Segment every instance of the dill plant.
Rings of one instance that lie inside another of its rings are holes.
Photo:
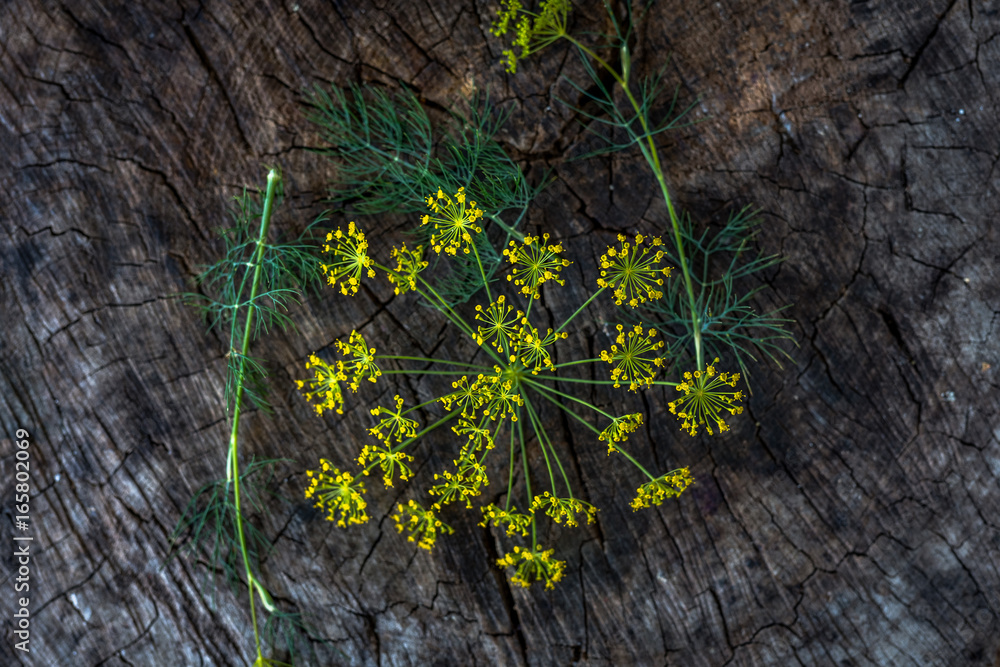
[[[262,360],[250,355],[251,344],[274,326],[285,328],[292,324],[286,312],[290,305],[299,301],[306,286],[318,284],[323,271],[314,249],[313,228],[323,220],[322,216],[291,242],[273,242],[268,240],[273,212],[282,198],[281,175],[277,169],[270,169],[262,199],[244,189],[232,213],[233,225],[220,231],[226,247],[223,257],[196,277],[200,292],[181,294],[185,301],[203,312],[211,329],[218,330],[227,339],[225,399],[231,425],[226,450],[225,477],[205,484],[189,502],[171,537],[176,547],[203,558],[206,567],[213,575],[220,572],[232,587],[246,586],[254,640],[254,667],[287,664],[264,656],[266,645],[274,646],[279,635],[284,637],[286,650],[294,657],[297,633],[310,632],[298,614],[283,611],[274,601],[260,575],[261,560],[273,546],[266,536],[250,520],[247,509],[264,510],[259,498],[271,479],[267,472],[286,459],[252,460],[241,467],[239,452],[241,413],[251,407],[267,412],[271,410],[266,398],[266,371]],[[262,626],[260,619],[262,609],[268,615]]]
[[[317,86],[307,95],[307,117],[317,128],[323,145],[312,149],[329,158],[335,166],[329,189],[330,202],[363,215],[424,213],[424,199],[428,193],[466,191],[478,201],[487,222],[501,231],[502,238],[498,245],[502,247],[510,240],[524,239],[518,229],[532,200],[544,186],[530,187],[520,168],[494,139],[508,116],[490,106],[489,95],[476,92],[468,102],[468,114],[451,113],[450,122],[434,126],[424,107],[408,87],[392,94],[373,86],[327,89]],[[503,258],[488,236],[478,236],[482,272],[471,256],[461,255],[439,267],[434,283],[438,293],[452,305],[466,301],[493,277]],[[416,244],[426,247],[430,236],[426,227],[413,229]]]
[[[750,252],[760,223],[749,207],[732,214],[726,224],[714,233],[696,233],[690,217],[677,212],[670,195],[656,142],[659,135],[678,126],[690,107],[674,116],[677,95],[672,98],[661,122],[653,122],[653,110],[664,91],[665,66],[652,76],[636,79],[632,66],[629,42],[635,22],[643,17],[634,15],[630,2],[626,4],[627,20],[619,21],[607,0],[603,1],[613,32],[597,36],[595,46],[568,32],[570,0],[543,0],[536,11],[527,10],[521,0],[503,0],[491,31],[496,36],[515,35],[501,56],[508,72],[516,73],[519,61],[562,39],[576,48],[589,80],[582,83],[567,79],[585,101],[585,107],[572,109],[595,124],[588,128],[607,143],[587,156],[637,147],[650,168],[660,190],[669,218],[671,244],[664,250],[669,261],[680,269],[680,280],[670,282],[655,299],[645,302],[634,314],[655,326],[669,343],[672,369],[691,352],[695,370],[686,372],[678,386],[685,396],[670,406],[681,417],[683,429],[695,436],[699,425],[709,432],[728,429],[717,410],[732,409],[731,401],[716,395],[720,385],[735,386],[740,374],[717,374],[713,364],[728,351],[733,354],[744,376],[748,374],[746,358],[756,361],[755,351],[780,365],[779,356],[789,357],[780,344],[794,337],[784,328],[791,321],[780,316],[785,307],[763,313],[754,310],[749,301],[763,286],[742,293],[736,286],[746,278],[778,264],[779,256]],[[716,411],[691,410],[691,406],[716,404]]]
[[[346,388],[358,393],[387,375],[427,376],[439,382],[436,396],[410,406],[398,394],[390,404],[371,407],[370,442],[357,455],[358,473],[323,458],[317,468],[306,472],[309,482],[304,494],[340,528],[368,522],[366,477],[379,473],[386,488],[411,478],[416,445],[434,430],[449,427],[455,439],[453,466],[433,474],[424,504],[414,499],[398,504],[393,516],[397,529],[422,548],[431,549],[439,536],[453,531],[442,519],[448,505],[463,505],[469,509],[489,484],[487,459],[496,448],[507,453],[504,505],[487,504],[481,507],[482,526],[490,525],[523,542],[497,560],[498,567],[513,568],[512,582],[526,587],[537,581],[551,589],[564,575],[565,563],[538,542],[538,521],[542,516],[569,527],[592,522],[598,509],[575,493],[559,450],[544,427],[540,411],[543,404],[553,406],[593,433],[593,438],[634,465],[645,480],[637,489],[632,509],[654,506],[683,492],[693,481],[686,467],[654,475],[627,451],[626,440],[644,422],[641,413],[613,415],[562,387],[587,384],[634,391],[656,385],[679,386],[656,378],[664,362],[662,344],[653,328],[619,325],[615,342],[595,358],[560,361],[555,351],[569,328],[605,291],[613,301],[639,304],[658,297],[669,274],[660,238],[622,239],[601,258],[601,277],[592,295],[556,329],[535,326],[542,286],[563,285],[560,272],[570,264],[560,243],[550,243],[548,236],[525,236],[522,241],[510,240],[503,253],[510,271],[507,281],[490,282],[480,252],[485,234],[479,223],[488,213],[460,187],[453,194],[439,189],[422,199],[426,211],[420,219],[429,232],[428,246],[393,248],[395,267],[372,256],[364,231],[355,222],[327,234],[322,265],[329,285],[346,296],[356,294],[362,281],[381,275],[389,281],[397,295],[418,300],[433,308],[476,352],[458,359],[420,356],[409,350],[380,351],[357,330],[336,344],[339,358],[327,361],[314,354],[306,364],[313,376],[299,381],[299,388],[320,414],[328,410],[342,412]],[[451,305],[430,280],[425,251],[451,262],[467,258],[479,269],[484,299],[473,307]],[[607,380],[596,380],[573,373],[586,365],[607,368]],[[529,449],[536,447],[546,468],[539,479],[529,465]],[[520,475],[525,496],[515,503],[514,486]]]

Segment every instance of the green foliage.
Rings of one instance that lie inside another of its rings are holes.
[[[208,483],[201,487],[189,501],[171,536],[173,547],[170,559],[181,552],[200,560],[211,575],[206,581],[214,602],[219,574],[236,593],[242,577],[242,556],[236,528],[236,511],[233,499],[233,483],[223,478]],[[288,459],[251,460],[240,473],[243,496],[256,511],[263,511],[262,496],[273,479],[273,468],[276,464],[288,462]],[[272,545],[264,534],[248,522],[247,527],[247,552],[256,570],[262,558],[271,551]]]
[[[238,448],[240,415],[245,399],[267,411],[265,372],[262,362],[248,354],[252,343],[276,325],[284,329],[293,323],[285,313],[290,305],[298,302],[306,288],[317,285],[323,269],[317,257],[313,228],[323,220],[322,215],[291,242],[268,242],[272,212],[281,200],[281,177],[277,169],[270,169],[266,191],[257,197],[244,189],[232,212],[233,226],[220,231],[226,248],[223,258],[205,269],[196,279],[203,292],[179,295],[203,312],[211,328],[228,333],[227,370],[225,402],[232,421],[227,450],[226,478],[205,485],[189,502],[172,536],[175,544],[183,539],[187,552],[200,555],[213,576],[211,589],[214,602],[215,588],[214,575],[221,574],[234,588],[241,579],[246,583],[254,638],[255,665],[284,664],[265,657],[257,615],[257,599],[269,615],[264,630],[266,644],[269,626],[272,640],[277,627],[302,628],[297,616],[279,608],[257,575],[263,555],[272,548],[269,539],[246,517],[243,501],[260,511],[259,492],[268,483],[259,481],[260,473],[276,461],[252,462],[241,471]],[[253,220],[259,216],[259,231],[254,235]],[[294,642],[286,643],[289,654],[294,654]]]
[[[309,96],[307,117],[318,127],[324,146],[314,149],[330,158],[336,165],[330,186],[330,201],[347,206],[360,215],[395,213],[407,214],[424,210],[424,200],[428,194],[465,190],[502,234],[500,245],[523,236],[517,231],[530,203],[542,187],[532,188],[518,166],[494,139],[508,116],[493,111],[487,94],[476,93],[469,102],[467,118],[452,112],[451,123],[436,132],[423,106],[409,89],[403,88],[394,96],[376,87],[351,87],[348,91],[334,86],[328,91],[317,86]],[[449,269],[436,285],[442,296],[452,304],[466,301],[484,285],[481,274],[470,256],[444,265]],[[493,276],[500,261],[499,253],[490,241],[488,231],[476,237],[487,280]],[[429,234],[427,229],[413,229],[417,244],[426,244]],[[508,224],[503,217],[514,217]]]
[[[689,363],[684,354],[691,350],[697,370],[706,370],[705,355],[717,356],[729,351],[747,376],[747,358],[756,361],[754,351],[778,363],[778,355],[789,356],[780,343],[795,339],[784,327],[792,321],[778,316],[788,306],[759,315],[750,303],[764,286],[741,292],[742,281],[781,261],[778,256],[749,255],[759,225],[747,207],[734,214],[718,234],[696,233],[690,217],[676,213],[669,193],[656,142],[661,133],[693,123],[680,123],[697,102],[676,113],[678,97],[676,90],[659,122],[652,119],[664,91],[665,64],[653,75],[634,80],[629,43],[637,21],[641,21],[651,2],[636,17],[630,3],[626,3],[626,21],[620,21],[607,1],[603,2],[614,32],[586,37],[597,45],[587,45],[566,31],[564,19],[545,44],[564,39],[575,46],[588,77],[584,84],[566,78],[584,100],[583,107],[569,106],[592,123],[587,129],[605,141],[606,145],[581,157],[586,157],[638,147],[657,181],[667,208],[673,245],[665,253],[680,270],[682,280],[668,281],[658,302],[647,304],[630,319],[653,321],[670,344],[672,370],[680,363]],[[514,45],[524,42],[522,26],[532,14],[523,9],[519,0],[505,0],[493,29],[495,35],[503,35],[514,22],[520,27]],[[562,1],[545,0],[539,4],[541,15],[563,6]],[[525,49],[523,57],[539,49]]]
[[[795,320],[778,317],[788,306],[760,314],[752,307],[751,298],[767,286],[762,284],[748,291],[737,291],[736,284],[782,262],[781,256],[753,252],[753,241],[759,230],[760,221],[748,207],[731,215],[723,227],[714,233],[705,228],[699,236],[695,232],[689,215],[681,217],[681,234],[690,257],[702,338],[709,357],[717,357],[727,350],[733,353],[744,375],[749,376],[746,360],[758,361],[755,351],[781,367],[780,356],[791,358],[780,343],[795,339],[784,327]],[[674,360],[680,360],[693,346],[692,318],[688,315],[687,298],[682,283],[670,280],[661,299],[646,304],[641,318],[657,327],[664,335]],[[668,258],[673,263],[679,263],[676,253],[667,250]]]
[[[321,283],[321,266],[316,253],[315,228],[327,218],[320,216],[292,241],[265,243],[260,259],[261,271],[257,291],[251,294],[259,234],[253,226],[260,221],[262,210],[261,193],[254,193],[244,189],[242,195],[234,198],[235,206],[230,212],[233,222],[232,226],[218,230],[226,248],[221,259],[204,269],[195,279],[202,292],[191,292],[180,295],[184,301],[202,312],[210,330],[215,329],[228,335],[226,398],[228,410],[232,411],[237,386],[242,385],[242,395],[259,409],[270,410],[266,397],[266,371],[261,360],[242,353],[242,339],[248,315],[253,311],[251,337],[253,341],[274,327],[286,328],[293,323],[286,314],[289,307],[301,300],[303,290],[310,286],[316,290]],[[279,179],[273,207],[279,206],[283,197]]]

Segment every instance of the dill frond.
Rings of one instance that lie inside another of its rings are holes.
[[[255,340],[275,327],[286,329],[295,325],[286,313],[291,306],[300,302],[304,291],[311,289],[318,292],[322,283],[322,268],[315,249],[320,240],[314,229],[327,219],[324,214],[320,216],[295,238],[286,242],[266,243],[260,255],[261,272],[257,292],[251,296],[251,290],[258,244],[255,227],[262,212],[262,194],[244,190],[241,195],[234,198],[235,206],[230,211],[232,226],[218,230],[226,248],[222,258],[205,268],[194,280],[201,291],[180,294],[184,301],[202,312],[210,329],[228,333],[226,397],[228,410],[232,412],[236,387],[242,384],[244,400],[256,408],[270,412],[267,400],[266,370],[260,360],[241,353],[242,337],[247,317],[253,311],[251,338]],[[278,208],[282,198],[279,179],[273,207]]]
[[[748,206],[730,215],[725,225],[713,234],[707,229],[696,235],[690,216],[682,216],[680,230],[691,267],[702,338],[709,356],[716,357],[727,350],[733,353],[744,377],[749,375],[747,360],[758,361],[758,355],[768,358],[781,368],[781,357],[791,359],[783,344],[796,339],[785,327],[795,321],[779,316],[788,306],[760,313],[752,305],[753,297],[768,286],[762,284],[748,291],[736,290],[736,284],[780,263],[783,259],[777,254],[753,253],[753,241],[759,230],[760,220]],[[662,333],[675,363],[688,361],[677,355],[690,348],[694,337],[686,292],[680,281],[668,281],[659,300],[645,304],[642,316]],[[676,253],[667,248],[667,259],[672,262],[677,262]]]
[[[488,93],[475,93],[469,101],[467,117],[452,112],[451,122],[442,128],[434,128],[423,106],[410,89],[404,88],[394,95],[374,86],[325,89],[317,86],[307,97],[307,118],[319,128],[323,146],[314,149],[336,163],[329,187],[330,200],[360,215],[426,213],[426,193],[465,191],[483,212],[483,218],[499,229],[501,247],[512,239],[523,240],[523,235],[517,230],[531,202],[544,185],[531,188],[519,167],[495,139],[508,114],[492,109]],[[484,285],[474,257],[445,264],[450,268],[436,283],[442,296],[452,305],[466,301]],[[501,260],[487,230],[472,236],[489,280]],[[415,226],[413,245],[428,245],[434,230]]]

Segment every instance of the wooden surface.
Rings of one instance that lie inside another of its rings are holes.
[[[280,470],[264,528],[278,544],[263,573],[282,605],[300,610],[347,659],[317,644],[322,664],[994,665],[1000,643],[1000,391],[1000,241],[998,237],[1000,1],[886,0],[843,2],[665,0],[657,3],[639,34],[635,62],[647,71],[671,54],[668,78],[704,122],[665,137],[662,154],[678,205],[707,221],[750,203],[763,209],[762,248],[787,256],[758,307],[791,304],[799,346],[786,370],[758,367],[747,412],[725,437],[689,439],[664,412],[665,394],[593,396],[608,406],[649,410],[651,427],[634,440],[637,457],[661,470],[689,464],[698,484],[678,501],[634,514],[626,506],[639,479],[585,432],[558,431],[578,484],[601,510],[597,526],[543,536],[568,562],[566,580],[554,591],[512,589],[491,562],[504,543],[459,509],[447,515],[457,532],[429,556],[399,536],[386,516],[393,503],[427,486],[373,493],[371,524],[345,531],[324,522],[302,497],[303,471],[321,456],[347,462],[364,437],[366,402],[395,392],[391,384],[350,400],[345,416],[318,420],[293,389],[305,358],[376,314],[365,332],[402,351],[440,324],[381,285],[350,301],[329,290],[294,312],[300,331],[269,336],[255,351],[269,362],[276,414],[246,416],[244,452],[296,459]],[[305,149],[317,139],[301,113],[300,92],[316,82],[407,82],[439,110],[480,84],[513,112],[502,140],[535,177],[550,166],[560,178],[532,208],[531,224],[564,239],[573,264],[567,287],[546,304],[555,319],[592,291],[593,263],[615,232],[662,230],[666,219],[646,167],[636,154],[566,163],[580,148],[580,125],[553,97],[571,94],[565,83],[548,83],[576,57],[554,47],[507,77],[498,63],[500,44],[487,34],[493,8],[481,2],[146,2],[111,4],[30,0],[0,6],[0,411],[4,513],[12,514],[14,430],[32,434],[32,653],[14,654],[11,619],[13,559],[4,547],[0,663],[29,665],[230,665],[248,657],[250,627],[245,603],[223,589],[212,606],[197,563],[165,560],[169,534],[192,491],[222,474],[227,424],[222,402],[225,344],[173,298],[219,250],[212,230],[225,223],[229,197],[263,183],[263,163],[283,166],[290,198],[276,215],[276,228],[298,230],[319,212],[331,166]],[[366,220],[376,252],[386,252],[407,220]],[[567,344],[604,346],[604,333],[593,322]],[[600,27],[598,9],[575,17],[576,29]],[[443,440],[421,474],[450,459]],[[0,536],[10,546],[12,528],[5,518]]]

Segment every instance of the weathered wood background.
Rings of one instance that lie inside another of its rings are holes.
[[[432,322],[380,285],[350,301],[330,291],[294,312],[299,333],[271,335],[256,351],[271,363],[276,415],[246,417],[245,453],[296,459],[280,471],[265,530],[278,542],[264,574],[283,605],[299,609],[346,658],[317,644],[322,664],[993,665],[1000,645],[1000,353],[1000,239],[997,232],[1000,143],[1000,3],[995,0],[879,0],[844,2],[664,0],[655,5],[639,34],[635,61],[648,71],[671,55],[668,75],[704,122],[665,137],[663,153],[678,205],[707,221],[750,203],[763,209],[762,248],[787,256],[760,307],[791,303],[800,345],[786,370],[758,367],[747,414],[725,437],[688,439],[664,411],[665,393],[647,393],[651,427],[633,440],[638,457],[661,470],[689,464],[698,482],[689,494],[656,510],[633,513],[626,506],[638,479],[586,433],[564,433],[576,481],[602,510],[597,526],[544,536],[568,561],[567,579],[553,592],[513,589],[490,562],[503,544],[461,510],[448,513],[457,532],[430,555],[415,551],[385,518],[393,502],[424,487],[373,492],[373,522],[345,532],[325,523],[301,496],[305,469],[322,456],[346,462],[362,441],[367,401],[394,393],[391,383],[350,401],[342,418],[317,419],[293,390],[304,359],[377,312],[366,332],[383,347],[414,345]],[[0,6],[0,313],[1,488],[5,516],[12,514],[14,430],[30,430],[34,465],[31,655],[12,651],[13,559],[4,545],[0,663],[36,665],[241,665],[251,643],[246,603],[223,590],[212,607],[197,563],[166,559],[169,534],[191,492],[222,473],[227,425],[222,400],[225,344],[173,298],[220,249],[213,232],[239,188],[263,184],[263,164],[282,164],[291,197],[277,214],[276,227],[297,230],[320,211],[331,166],[305,149],[316,137],[301,113],[301,90],[317,82],[407,82],[438,109],[450,107],[477,83],[514,111],[503,142],[535,175],[552,166],[560,179],[536,202],[531,223],[564,239],[574,264],[549,312],[561,317],[592,289],[593,262],[615,232],[663,229],[664,216],[646,167],[634,153],[584,162],[564,162],[580,145],[580,124],[552,97],[570,90],[549,82],[576,58],[558,47],[531,58],[513,78],[498,65],[500,43],[488,34],[492,3],[266,1],[113,3],[31,0]],[[368,220],[376,252],[386,252],[405,220]],[[606,345],[600,326],[591,325],[569,343]],[[634,396],[594,395],[619,411],[643,403]],[[599,6],[575,17],[577,29],[601,27]],[[11,545],[10,519],[4,518],[1,543]],[[388,334],[397,322],[415,335]]]

